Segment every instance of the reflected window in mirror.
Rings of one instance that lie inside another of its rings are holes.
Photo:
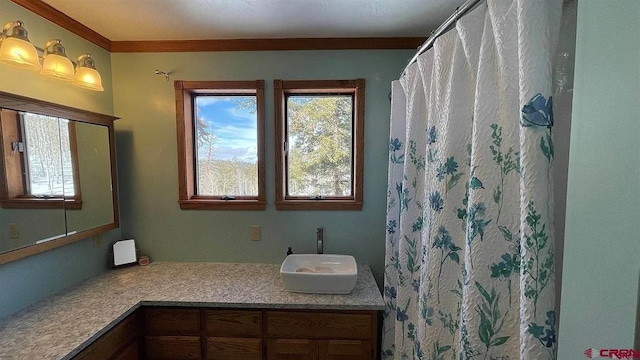
[[[54,208],[81,209],[82,205],[79,176],[77,143],[75,123],[61,118],[26,112],[21,112],[3,109],[0,129],[2,146],[3,180],[0,195],[0,205],[5,208]]]
[[[60,119],[48,116],[28,113],[19,113],[20,125],[23,136],[22,146],[19,146],[24,165],[25,193],[30,196],[53,197],[73,196],[75,192],[75,183],[73,175],[78,170],[74,171],[73,166],[70,135],[72,123],[65,119]],[[77,158],[77,154],[73,154],[73,158]]]

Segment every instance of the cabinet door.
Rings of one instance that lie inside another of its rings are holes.
[[[207,338],[206,343],[206,358],[209,360],[262,360],[262,343],[261,339],[239,338],[226,338],[216,337],[214,338]]]
[[[200,338],[193,336],[145,336],[145,348],[146,358],[150,360],[180,360],[201,359],[201,351]]]
[[[258,310],[204,310],[205,324],[205,332],[206,336],[211,337],[244,338],[260,338],[262,333],[262,312]]]
[[[339,313],[296,311],[267,311],[266,320],[267,324],[266,329],[269,338],[288,339],[294,338],[309,339],[358,339],[365,340],[370,339],[375,328],[375,324],[373,316],[368,313]]]
[[[73,358],[75,360],[107,360],[117,355],[122,351],[138,337],[140,333],[140,320],[137,312],[135,312],[99,338],[88,347]]]
[[[319,340],[319,360],[369,360],[373,359],[371,352],[371,345],[369,341],[349,340]]]
[[[318,360],[318,342],[313,340],[291,339],[270,339],[267,343],[267,360]]]
[[[200,309],[159,308],[150,307],[144,309],[144,325],[145,335],[158,335],[181,336],[199,336],[200,332]]]

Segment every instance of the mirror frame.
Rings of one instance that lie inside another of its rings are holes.
[[[0,91],[0,108],[46,115],[87,123],[105,126],[108,128],[111,169],[112,196],[114,221],[91,229],[85,230],[69,235],[61,236],[60,238],[39,244],[35,244],[0,254],[0,265],[40,253],[98,235],[119,227],[120,222],[119,215],[116,166],[115,145],[114,122],[118,117],[93,112],[13,94]]]

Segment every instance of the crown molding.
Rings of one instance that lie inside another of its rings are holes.
[[[344,50],[367,49],[416,49],[427,39],[423,37],[394,37],[382,38],[294,38],[272,39],[231,39],[209,40],[184,40],[148,41],[112,41],[110,50],[115,53],[138,52],[195,52],[218,51],[271,51],[294,50]]]
[[[111,51],[111,41],[107,38],[79,22],[56,9],[50,5],[40,0],[11,0],[11,1],[24,8],[83,38],[108,51]]]

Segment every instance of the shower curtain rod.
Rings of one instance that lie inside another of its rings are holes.
[[[432,47],[435,40],[440,36],[449,30],[456,22],[459,19],[481,2],[487,0],[468,0],[457,8],[455,12],[442,24],[435,30],[431,32],[430,36],[428,38],[418,49],[415,55],[411,59],[402,72],[400,78],[404,74],[409,66],[416,61],[418,57]]]

